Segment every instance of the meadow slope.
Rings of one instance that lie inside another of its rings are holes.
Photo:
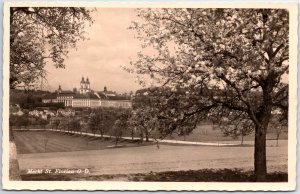
[[[110,140],[103,141],[99,140],[92,140],[87,144],[85,139],[86,137],[63,135],[56,132],[39,132],[34,131],[30,132],[19,132],[15,133],[20,168],[22,173],[26,173],[27,170],[31,168],[49,169],[64,168],[89,168],[92,175],[115,174],[126,174],[170,171],[207,169],[240,168],[246,170],[252,170],[253,164],[253,146],[235,146],[231,147],[203,146],[165,145],[160,145],[159,150],[156,145],[150,144],[141,146],[136,143],[125,141],[121,143],[125,147],[110,149],[114,142]],[[280,140],[279,147],[275,146],[275,141],[269,141],[267,148],[268,171],[272,172],[276,171],[287,172],[287,140]],[[35,147],[43,147],[43,134],[39,133],[47,133],[48,143],[46,151],[41,148],[39,150]],[[32,149],[31,152],[23,151]]]

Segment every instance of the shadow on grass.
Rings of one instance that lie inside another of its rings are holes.
[[[150,173],[146,175],[143,175],[139,177],[133,177],[133,181],[163,181],[169,182],[167,181],[182,182],[255,182],[254,174],[253,171],[243,171],[240,169],[203,169],[201,170],[177,171],[160,172],[156,173]],[[268,173],[267,177],[266,182],[287,182],[288,178],[287,173],[279,172]]]
[[[122,180],[122,181],[155,182],[218,182],[255,182],[253,171],[243,171],[240,169],[203,169],[201,170],[175,171],[160,172],[156,172],[132,174],[126,174],[104,175],[89,175],[67,174],[59,174],[61,175],[53,174],[27,174],[21,175],[23,181],[87,181],[117,181]],[[283,172],[273,172],[268,174],[265,182],[288,182],[288,174]]]

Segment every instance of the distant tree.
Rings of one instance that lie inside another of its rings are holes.
[[[20,116],[14,115],[10,115],[9,120],[9,124],[10,126],[25,127],[25,128],[32,123],[30,121],[27,117],[23,116],[25,115]]]
[[[135,112],[133,112],[132,116],[129,118],[128,123],[130,130],[131,139],[134,140],[134,136],[136,135],[137,129],[136,117],[134,116]]]
[[[112,134],[115,138],[115,144],[117,147],[117,145],[123,134],[124,129],[122,125],[123,125],[121,120],[117,119],[114,123],[113,127],[112,128],[112,132],[111,132]]]
[[[84,28],[87,23],[92,23],[92,19],[90,15],[91,11],[85,8],[75,7],[11,7],[10,10],[10,89],[21,87],[28,89],[35,87],[38,80],[46,77],[46,72],[44,68],[46,63],[51,60],[57,68],[65,68],[64,59],[68,54],[69,48],[74,48],[79,40],[85,39]]]
[[[59,119],[55,119],[52,123],[56,130],[57,130],[60,124],[60,120]]]
[[[187,100],[191,102],[198,101],[199,97],[186,99],[186,90],[178,90],[173,92],[171,88],[155,87],[151,87],[151,88],[140,90],[134,99],[134,103],[136,108],[134,111],[138,111],[142,113],[137,114],[137,118],[141,114],[145,116],[138,119],[141,124],[137,124],[137,126],[141,126],[144,124],[143,120],[148,120],[148,130],[155,133],[155,139],[163,139],[173,133],[184,136],[189,134],[196,126],[198,122],[202,118],[198,115],[185,115],[189,117],[186,117],[182,112],[187,104]]]
[[[115,121],[116,121],[117,117],[118,114],[120,113],[118,109],[114,108],[107,108],[103,109],[104,114],[103,115],[104,120],[103,121],[103,126],[102,124],[103,128],[102,130],[103,132],[101,133],[105,133],[109,131],[113,126]]]
[[[289,73],[289,12],[284,9],[169,9],[140,9],[137,14],[140,19],[133,23],[131,28],[137,32],[137,38],[142,41],[142,46],[154,49],[154,52],[139,52],[137,60],[131,62],[133,68],[128,70],[137,74],[140,78],[140,82],[143,86],[147,76],[155,84],[163,88],[172,89],[161,96],[161,117],[165,117],[170,121],[169,116],[174,115],[173,124],[165,129],[163,133],[171,133],[181,126],[186,123],[197,122],[206,116],[214,117],[214,114],[224,113],[225,118],[230,111],[245,116],[250,121],[255,133],[254,160],[254,170],[256,181],[265,181],[267,173],[266,152],[266,133],[270,120],[272,110],[279,109],[287,113],[288,105],[288,84],[283,77]],[[176,91],[182,89],[186,95],[179,95]],[[179,105],[179,109],[172,105],[171,102]],[[180,102],[168,101],[177,98]],[[172,109],[179,111],[169,114]],[[205,89],[209,92],[204,94]]]
[[[131,118],[130,119],[130,124],[134,126],[131,127],[134,128],[140,133],[141,139],[142,141],[144,137],[145,138],[147,142],[148,142],[152,132],[154,131],[159,123],[158,122],[156,113],[153,108],[149,107],[150,106],[145,106],[145,107],[134,110]]]
[[[103,136],[104,132],[104,126],[103,128],[104,118],[104,114],[102,110],[100,108],[97,113],[92,114],[89,120],[89,126],[91,130],[94,134],[95,137],[96,132],[99,131],[100,131],[101,136]],[[99,111],[100,110],[102,111]]]
[[[60,121],[59,126],[58,128],[62,131],[68,131],[69,130],[69,126],[68,122],[69,122],[65,117],[64,119]]]
[[[113,126],[117,118],[117,115],[123,111],[115,108],[99,108],[94,110],[90,113],[89,124],[89,128],[93,131],[94,135],[98,130],[103,138],[104,133],[108,132]]]
[[[241,145],[243,145],[244,141],[244,137],[249,135],[254,131],[254,127],[250,120],[246,119],[241,115],[235,115],[236,118],[235,119],[231,118],[232,119],[226,119],[219,124],[219,127],[225,136],[229,136],[233,138],[234,139],[238,139],[236,138],[241,137]]]
[[[50,122],[46,119],[42,119],[40,118],[36,121],[38,121],[38,125],[39,125],[43,128],[45,129],[46,127],[49,123]]]
[[[64,108],[64,106],[65,108],[64,103],[48,103],[44,104],[46,103],[42,103],[35,106],[37,106],[49,107],[49,110],[56,111],[61,108]]]
[[[81,132],[81,127],[80,120],[77,118],[71,118],[68,124],[69,124],[69,129],[70,127],[71,131],[75,132],[79,133],[77,132]]]
[[[283,127],[279,125],[280,126],[273,126],[275,127],[276,139],[276,146],[279,146],[279,136],[281,135],[283,128]]]
[[[187,126],[189,127],[183,126],[181,128],[180,126],[177,130],[177,135],[179,136],[183,136],[185,142],[186,139],[186,136],[190,134],[192,131],[191,127]]]
[[[270,124],[268,128],[269,132],[271,132],[275,133],[276,139],[276,146],[279,146],[279,139],[280,135],[284,132],[285,129],[287,129],[288,124],[286,119],[284,119],[282,114],[274,114],[271,119]]]
[[[82,115],[80,116],[81,120],[82,130],[85,129],[85,133],[88,133],[89,126],[89,122],[90,116],[88,115]]]
[[[127,131],[130,125],[129,124],[129,119],[131,116],[131,110],[119,109],[116,118],[117,118],[114,123],[112,130],[112,132],[115,137],[115,144],[117,147],[118,142],[121,138],[123,134]]]

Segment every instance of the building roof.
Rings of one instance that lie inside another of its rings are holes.
[[[74,94],[74,92],[70,90],[64,90],[59,93],[61,94]]]
[[[105,92],[97,92],[97,93],[100,97],[101,99],[106,100],[130,100],[130,96],[116,95],[107,95],[107,93]]]
[[[77,93],[74,95],[74,99],[82,99],[86,98],[93,99],[99,99],[99,97],[95,94],[91,92],[87,92],[89,93],[81,94]]]
[[[70,91],[63,91],[59,93],[58,92],[57,96],[73,96],[76,94],[74,92]]]
[[[97,93],[101,99],[106,99],[108,97],[102,92],[97,92]]]

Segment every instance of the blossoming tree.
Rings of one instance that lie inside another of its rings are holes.
[[[137,12],[138,20],[133,22],[131,28],[137,32],[137,38],[141,41],[144,48],[150,48],[138,53],[137,59],[131,62],[133,71],[140,76],[147,76],[156,81],[156,85],[164,89],[157,91],[161,96],[161,101],[155,105],[161,106],[161,117],[174,117],[172,127],[167,127],[164,132],[171,133],[185,124],[197,123],[202,118],[209,116],[217,119],[221,126],[232,126],[233,130],[242,127],[253,128],[255,133],[254,164],[254,171],[257,182],[265,180],[267,172],[266,155],[266,133],[273,110],[280,110],[281,114],[287,116],[288,100],[289,40],[289,16],[287,11],[282,9],[141,9]]]

